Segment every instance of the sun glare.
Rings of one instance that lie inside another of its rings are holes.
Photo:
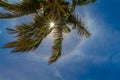
[[[50,22],[50,26],[51,28],[54,27],[55,23],[54,25],[54,22]]]

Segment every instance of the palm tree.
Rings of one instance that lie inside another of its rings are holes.
[[[54,44],[52,48],[52,53],[53,53],[49,59],[49,64],[50,64],[56,61],[61,55],[62,45],[63,37],[63,33],[68,33],[72,30],[75,29],[82,38],[83,36],[88,37],[91,35],[90,34],[81,21],[74,13],[76,5],[77,6],[81,6],[97,1],[95,0],[72,0],[72,3],[68,2],[70,1],[62,0],[23,0],[22,2],[11,4],[7,2],[0,0],[0,7],[3,8],[9,12],[0,12],[0,19],[15,18],[23,16],[32,15],[33,17],[33,21],[29,23],[25,24],[18,25],[14,28],[16,29],[7,28],[8,32],[12,34],[16,34],[17,39],[5,45],[4,48],[13,48],[15,49],[11,52],[27,52],[35,49],[38,48],[38,47],[44,38],[46,38],[53,30],[55,41],[54,39]],[[73,28],[71,29],[70,25],[72,25]],[[55,23],[50,23],[53,22]]]

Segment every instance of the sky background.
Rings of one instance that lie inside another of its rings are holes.
[[[64,36],[63,49],[63,56],[55,63],[51,65],[48,65],[47,60],[51,53],[51,49],[52,43],[53,40],[51,34],[47,37],[36,51],[23,54],[23,53],[14,54],[10,52],[12,50],[10,49],[6,49],[0,48],[0,80],[120,80],[120,36],[119,38],[120,32],[120,26],[119,28],[120,22],[120,9],[119,11],[120,5],[120,0],[97,0],[97,2],[96,3],[81,7],[77,8],[76,12],[83,20],[83,21],[88,28],[91,33],[91,37],[89,38],[84,38],[81,42],[79,37],[74,31],[69,34],[65,34]],[[23,18],[14,19],[10,19],[4,20],[6,19],[0,19],[0,47],[9,42],[12,41],[14,36],[12,36],[7,33],[6,28],[9,27],[14,28],[12,27],[23,22],[29,22],[29,18],[25,17],[21,17]],[[1,8],[0,11],[4,11]]]

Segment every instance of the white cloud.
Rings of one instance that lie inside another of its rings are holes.
[[[53,70],[56,77],[60,78],[60,80],[65,80],[61,73],[60,72],[56,67],[53,67]]]

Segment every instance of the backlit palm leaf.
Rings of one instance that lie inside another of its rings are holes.
[[[13,52],[24,52],[29,51],[35,49],[39,46],[41,42],[41,41],[53,30],[49,28],[47,24],[46,26],[46,19],[44,17],[38,16],[35,18],[35,23],[30,25],[23,24],[15,27],[17,28],[15,29],[9,29],[8,27],[9,32],[12,33],[17,33],[17,40],[9,43],[4,46],[6,48],[14,47],[12,48],[14,48]],[[39,20],[42,20],[40,21],[39,22],[38,24],[38,19]]]
[[[1,0],[0,1],[0,7],[5,8],[5,9],[13,12],[17,14],[17,16],[15,17],[17,17],[30,14],[33,13],[35,13],[37,9],[40,9],[40,7],[39,3],[35,0],[23,0],[22,2],[13,4],[10,4]],[[8,14],[13,16],[14,15],[16,14],[13,14],[5,13],[7,16]],[[0,17],[1,19],[2,15],[1,13]],[[10,18],[12,18],[11,16]],[[5,16],[5,15],[4,14],[4,16]]]
[[[54,46],[52,48],[52,53],[53,53],[49,59],[49,64],[53,63],[54,62],[61,56],[62,42],[63,38],[62,31],[62,27],[61,26],[59,27],[54,28],[54,38],[55,38],[54,42]]]
[[[77,16],[73,14],[76,6],[80,6],[88,4],[97,1],[95,0],[72,0],[72,4],[70,4],[70,2],[66,0],[23,0],[23,1],[18,3],[10,4],[4,1],[0,0],[0,7],[5,9],[8,11],[6,12],[0,12],[0,18],[13,18],[20,17],[26,15],[33,14],[35,14],[31,16],[34,17],[32,22],[24,24],[18,25],[17,25],[15,29],[7,28],[7,29],[11,34],[15,34],[16,38],[16,40],[5,45],[4,47],[7,48],[13,48],[13,52],[25,52],[33,50],[37,48],[45,37],[53,30],[53,34],[55,39],[54,42],[54,44],[52,48],[52,53],[53,53],[49,59],[49,64],[53,63],[54,62],[61,56],[62,46],[63,36],[63,32],[65,33],[69,33],[69,32],[74,29],[71,29],[71,26],[77,31],[81,38],[82,37],[84,36],[89,38],[90,34],[82,22]],[[51,27],[50,25],[49,25],[51,21],[55,22],[55,25]]]
[[[77,30],[78,34],[81,34],[79,35],[84,36],[85,35],[87,37],[91,36],[90,35],[90,34],[83,24],[82,23],[80,19],[76,16],[73,14],[71,14],[67,19],[67,23],[73,25],[73,27]]]
[[[22,16],[24,14],[21,14],[13,12],[12,13],[10,12],[3,12],[5,13],[1,12],[0,13],[0,17],[1,19],[4,18],[2,19],[7,18],[14,18]]]

